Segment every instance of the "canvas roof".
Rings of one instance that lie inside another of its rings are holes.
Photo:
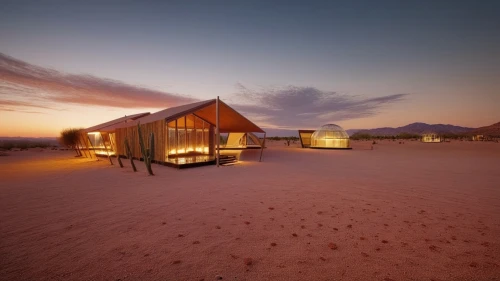
[[[189,114],[194,114],[199,117],[212,124],[216,125],[216,99],[208,100],[170,108],[145,116],[131,122],[111,125],[101,130],[111,132],[119,128],[124,128],[133,126],[137,126],[138,123],[145,124],[161,120],[165,120],[168,122]],[[232,108],[223,102],[219,100],[220,110],[220,133],[231,132],[258,132],[265,133],[262,129],[256,125]]]
[[[100,124],[84,129],[83,131],[88,133],[89,132],[99,131],[103,128],[118,124],[124,124],[145,116],[151,114],[148,112],[144,112],[146,113],[140,113],[132,115],[125,116]]]

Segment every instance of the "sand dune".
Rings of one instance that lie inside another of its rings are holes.
[[[352,151],[331,151],[306,149],[269,142],[262,163],[256,162],[259,151],[246,151],[241,154],[242,163],[234,166],[217,168],[213,166],[180,170],[154,165],[155,177],[148,176],[142,163],[136,162],[139,172],[133,173],[127,160],[124,169],[110,165],[106,158],[99,161],[74,157],[71,151],[29,151],[11,152],[0,160],[0,280],[392,280],[500,280],[500,172],[500,143],[461,142],[434,144],[382,141],[372,151],[370,142],[354,142]]]

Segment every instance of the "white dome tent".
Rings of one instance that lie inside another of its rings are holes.
[[[349,136],[344,129],[337,125],[333,124],[327,124],[322,126],[311,135],[311,143],[310,148],[327,149],[351,149],[349,141]]]

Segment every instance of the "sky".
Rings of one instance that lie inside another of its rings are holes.
[[[487,126],[500,120],[500,1],[179,1],[43,1],[3,0],[0,12],[0,136],[52,137],[68,127],[88,127],[116,118],[140,112],[154,112],[169,107],[219,97],[263,128],[314,129],[328,123],[335,123],[346,129],[353,129],[402,126],[415,122],[452,124],[469,127]]]

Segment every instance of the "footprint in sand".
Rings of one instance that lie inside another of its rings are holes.
[[[429,248],[431,251],[438,251],[438,247],[434,245],[430,245]]]
[[[329,242],[328,247],[333,250],[337,250],[338,248],[338,246],[334,243],[330,243]]]

